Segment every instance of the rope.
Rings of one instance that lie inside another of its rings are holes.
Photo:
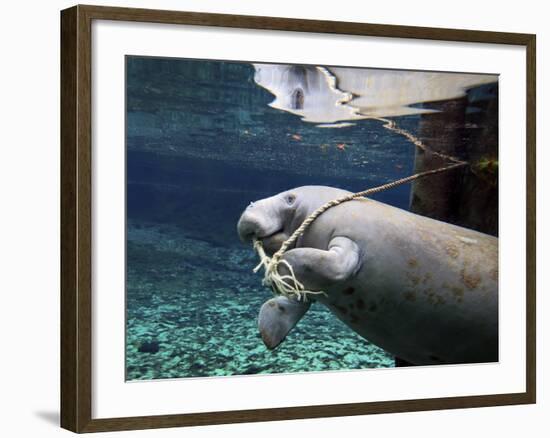
[[[318,208],[305,219],[297,230],[282,244],[280,248],[271,258],[266,254],[261,241],[254,239],[253,246],[260,258],[260,263],[253,269],[255,273],[263,267],[265,271],[262,283],[271,287],[274,293],[306,301],[309,294],[324,294],[324,291],[307,291],[302,283],[297,280],[293,268],[286,260],[282,260],[283,255],[321,214],[333,207],[352,200],[388,190],[424,177],[440,173],[466,165],[468,163],[455,157],[432,151],[411,133],[398,127],[395,122],[384,118],[374,118],[385,123],[383,127],[404,136],[418,148],[452,162],[450,165],[417,173],[382,185],[359,192],[353,193],[330,201]],[[281,275],[277,270],[281,263],[288,269],[289,274]]]

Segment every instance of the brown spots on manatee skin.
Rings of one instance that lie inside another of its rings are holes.
[[[269,301],[268,304],[270,307],[273,307],[277,304],[273,301]]]
[[[462,269],[460,273],[462,282],[465,284],[468,289],[474,289],[478,287],[481,281],[481,276],[477,273],[470,273],[466,272],[466,269]]]
[[[404,292],[403,295],[406,300],[409,301],[413,302],[416,301],[416,293],[413,291],[406,291],[408,292]]]
[[[445,251],[450,257],[454,259],[458,258],[459,254],[459,250],[455,244],[451,243],[447,243],[445,246]]]
[[[418,265],[418,261],[414,258],[410,258],[407,262],[408,266],[412,268],[416,268]]]
[[[352,287],[349,287],[345,289],[342,292],[342,294],[347,295],[352,295],[355,291],[356,290]]]
[[[421,227],[418,227],[417,229],[417,233],[420,238],[424,241],[426,242],[430,242],[430,243],[434,241],[434,234],[431,232]]]
[[[421,280],[421,277],[418,276],[410,273],[406,273],[408,279],[409,279],[413,286],[415,286],[419,284]]]
[[[436,307],[440,305],[445,304],[445,300],[442,296],[437,294],[430,288],[427,289],[422,292],[427,296],[427,298],[428,302]]]
[[[464,291],[462,288],[456,287],[451,287],[450,289],[452,292],[454,296],[459,303],[463,301]]]
[[[414,290],[418,286],[421,284],[426,285],[432,280],[432,274],[428,272],[426,272],[423,276],[422,274],[418,275],[413,274],[408,272],[406,275],[410,283],[411,288]]]
[[[424,277],[422,281],[423,284],[425,284],[432,279],[432,277],[431,273],[427,272],[429,273],[425,273]]]
[[[458,303],[460,303],[463,301],[464,293],[464,289],[460,287],[455,286],[451,286],[447,283],[445,281],[442,285],[442,288],[451,291],[452,294]]]

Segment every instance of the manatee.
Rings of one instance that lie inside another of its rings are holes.
[[[415,365],[492,362],[498,361],[498,238],[412,213],[368,198],[359,198],[331,208],[319,216],[283,257],[293,268],[296,277],[308,290],[325,292],[308,296],[307,300],[278,296],[266,302],[260,310],[259,328],[267,348],[275,348],[308,310],[312,300],[328,307],[332,313],[359,335],[405,361]],[[261,240],[268,254],[273,254],[313,211],[327,202],[350,193],[344,190],[322,186],[303,186],[251,203],[241,215],[237,228],[242,241]],[[282,263],[278,269],[281,274],[289,273]]]

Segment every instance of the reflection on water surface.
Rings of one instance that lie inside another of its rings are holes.
[[[254,79],[256,83],[271,92],[275,97],[270,106],[300,116],[303,121],[321,124],[336,124],[337,122],[359,120],[374,117],[392,117],[416,114],[424,114],[437,111],[419,104],[459,98],[466,95],[466,90],[478,85],[494,83],[499,79],[494,75],[488,75],[392,70],[270,64],[254,64],[255,72]],[[339,124],[334,127],[350,126]]]

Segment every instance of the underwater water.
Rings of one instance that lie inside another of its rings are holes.
[[[314,303],[309,311],[277,349],[270,351],[264,345],[256,327],[260,306],[273,295],[261,282],[261,275],[251,271],[259,263],[253,249],[240,242],[236,229],[238,218],[250,202],[301,185],[325,185],[358,191],[410,175],[414,170],[416,152],[409,140],[384,128],[380,120],[356,118],[351,126],[325,127],[304,121],[294,113],[269,106],[275,96],[258,82],[253,64],[213,61],[127,57],[127,189],[126,378],[132,380],[394,367],[394,357],[360,337],[323,307]],[[404,185],[379,194],[373,198],[404,209],[410,209],[411,185]],[[399,115],[399,126],[418,136],[422,117],[420,113]],[[303,103],[303,96],[298,93],[292,102],[299,108]]]

